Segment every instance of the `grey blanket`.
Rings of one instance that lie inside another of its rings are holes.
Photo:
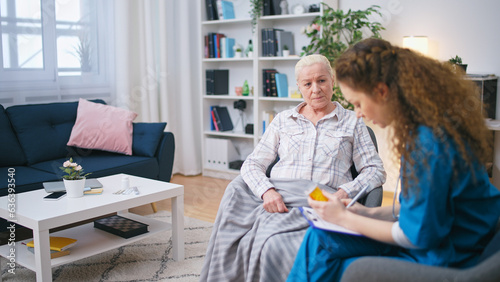
[[[202,269],[200,281],[285,281],[290,271],[308,225],[297,207],[308,206],[306,191],[312,187],[317,186],[333,193],[335,189],[306,180],[292,179],[271,179],[271,181],[283,198],[289,210],[289,213],[269,213],[263,209],[263,201],[252,192],[239,175],[228,186],[222,199],[209,243],[204,264]]]

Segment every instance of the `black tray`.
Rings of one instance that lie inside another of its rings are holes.
[[[148,232],[148,225],[140,222],[123,217],[116,215],[105,218],[99,219],[94,221],[94,227],[108,232],[119,236],[125,238],[130,238],[138,235],[143,234]]]

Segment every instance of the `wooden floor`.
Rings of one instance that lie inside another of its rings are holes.
[[[230,181],[226,180],[207,177],[201,175],[195,176],[185,176],[177,174],[172,177],[171,182],[184,185],[185,193],[184,198],[185,216],[191,217],[210,222],[214,222],[220,202],[226,187]],[[150,205],[145,205],[129,210],[132,212],[143,215],[151,214],[153,211]],[[156,203],[158,210],[171,210],[171,200],[163,200]],[[384,192],[382,206],[392,205],[393,197],[393,192]]]

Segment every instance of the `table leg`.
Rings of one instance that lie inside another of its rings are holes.
[[[39,231],[33,230],[34,240],[35,259],[36,281],[42,282],[43,281],[52,281],[52,275],[51,264],[50,251],[49,230],[45,230]]]
[[[182,261],[184,258],[184,197],[185,196],[182,195],[172,198],[172,236],[173,252],[173,256],[174,260],[178,261]]]

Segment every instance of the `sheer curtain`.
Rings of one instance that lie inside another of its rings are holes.
[[[173,132],[175,136],[176,148],[173,172],[188,175],[193,175],[201,173],[201,142],[200,134],[201,130],[199,108],[199,49],[198,35],[199,23],[199,5],[197,0],[172,1],[156,0],[133,0],[121,1],[115,0],[115,69],[116,73],[115,86],[115,105],[126,107],[138,113],[136,121],[145,122],[167,122],[166,130]]]

